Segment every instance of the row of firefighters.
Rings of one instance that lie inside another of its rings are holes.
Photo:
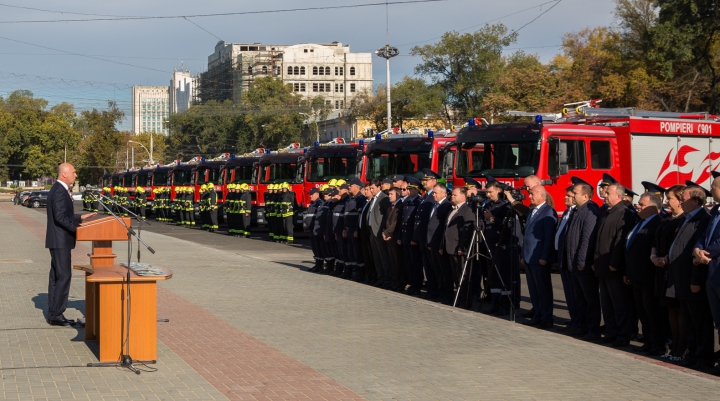
[[[290,183],[269,184],[265,193],[266,209],[265,215],[270,231],[270,237],[277,242],[290,243],[294,241],[294,230],[293,215],[297,205],[294,192],[290,191]],[[171,201],[171,189],[167,187],[160,187],[153,189],[154,199],[152,206],[156,221],[174,223],[180,226],[196,227],[194,197],[194,188],[190,186],[177,186],[175,190],[175,198]],[[224,208],[227,215],[228,235],[239,237],[250,237],[251,221],[252,195],[248,184],[230,183],[228,187],[228,193]],[[114,196],[110,187],[103,187],[103,196],[107,199],[105,203],[112,213],[122,216],[129,216],[128,210],[145,220],[148,206],[147,191],[142,187],[135,187],[134,199],[130,199],[130,192],[127,187],[114,187]],[[199,214],[202,228],[212,232],[218,229],[218,194],[214,184],[204,184],[200,188]],[[100,194],[97,190],[89,189],[82,193],[83,210],[92,212],[103,211],[109,215],[109,211],[100,207]]]

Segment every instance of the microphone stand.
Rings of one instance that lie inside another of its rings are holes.
[[[126,281],[127,284],[125,296],[126,302],[126,313],[127,317],[126,322],[125,352],[120,357],[120,361],[116,362],[106,362],[88,363],[87,367],[121,367],[126,368],[139,375],[142,372],[134,366],[134,362],[142,364],[155,364],[156,360],[146,361],[134,361],[130,355],[130,313],[131,305],[130,298],[131,294],[130,287],[131,282],[130,269],[132,254],[132,237],[138,238],[138,243],[142,243],[150,252],[154,254],[155,250],[144,242],[135,232],[130,226],[129,226],[99,199],[98,200],[99,204],[126,228],[128,236],[128,257]],[[120,207],[136,218],[139,217],[125,208],[102,195],[99,197],[110,201],[116,206]],[[140,251],[138,248],[138,262]]]

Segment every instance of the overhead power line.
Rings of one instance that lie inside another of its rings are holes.
[[[23,44],[31,46],[45,49],[59,52],[67,54],[103,61],[110,63],[133,67],[143,69],[159,72],[166,74],[170,73],[170,72],[153,68],[136,65],[112,60],[108,60],[103,58],[67,51],[58,49],[46,46],[40,45],[5,37],[0,36],[0,39]]]
[[[347,5],[297,8],[269,10],[218,13],[185,15],[159,16],[101,16],[97,18],[71,19],[39,20],[0,21],[0,24],[41,23],[74,22],[109,21],[136,20],[172,19],[196,18],[230,16],[245,15],[268,14],[305,11],[331,10],[338,9],[358,8],[378,6],[411,4],[437,2],[443,2],[449,0],[408,0],[404,1],[382,2]],[[66,14],[87,15],[85,14],[67,12],[61,12]],[[36,9],[42,11],[59,13],[57,11]],[[1,4],[4,7],[9,5]]]

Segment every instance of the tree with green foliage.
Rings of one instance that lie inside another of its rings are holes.
[[[483,100],[491,91],[502,71],[503,63],[502,50],[517,40],[517,32],[508,33],[508,29],[503,24],[485,25],[485,26],[474,33],[460,34],[454,31],[445,33],[438,43],[421,46],[416,46],[411,49],[411,55],[420,57],[423,61],[414,69],[418,74],[428,77],[442,88],[447,102],[451,108],[460,113],[461,117],[483,115]]]
[[[106,170],[115,170],[121,167],[119,152],[126,148],[129,135],[121,132],[116,128],[118,123],[124,118],[124,112],[117,108],[117,104],[113,101],[109,101],[107,109],[100,111],[96,109],[81,112],[74,126],[81,138],[79,147],[80,153],[79,162],[76,168],[78,175],[81,184],[95,184]]]

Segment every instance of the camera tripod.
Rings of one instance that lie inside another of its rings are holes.
[[[501,289],[501,296],[507,296],[510,306],[510,320],[514,321],[516,316],[515,305],[513,299],[513,288],[509,289],[497,264],[497,259],[500,252],[492,252],[483,231],[485,224],[481,225],[479,216],[485,209],[479,206],[475,214],[476,222],[474,231],[471,240],[468,253],[465,257],[456,295],[453,306],[457,304],[469,264],[472,259],[479,261],[482,256],[491,263],[493,270],[488,269],[488,275],[487,282],[484,287],[484,293],[487,294],[487,287],[489,284],[492,273],[497,274]],[[510,234],[515,231],[516,217],[516,211],[511,208],[510,209],[502,222],[503,226],[497,246],[499,247]],[[510,277],[511,284],[514,288],[513,278],[517,270],[517,267],[515,251],[516,247],[510,243],[511,250]],[[469,282],[466,289],[466,303],[470,300],[471,290]],[[472,270],[471,268],[467,278],[468,282],[472,280]],[[485,254],[481,252],[480,245],[481,241],[484,246]]]

